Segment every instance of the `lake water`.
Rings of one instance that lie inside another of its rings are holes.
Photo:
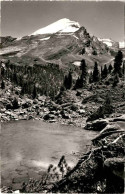
[[[50,163],[56,165],[59,161],[62,155],[65,155],[67,162],[69,166],[73,166],[76,164],[79,157],[79,153],[88,151],[86,145],[91,145],[91,139],[94,138],[97,133],[92,131],[86,131],[82,129],[77,127],[58,124],[52,123],[52,124],[41,121],[36,121],[30,120],[28,121],[17,121],[6,123],[2,123],[1,132],[1,168],[2,182],[1,180],[2,185],[6,185],[15,184],[18,190],[18,183],[30,177],[38,178],[42,175],[39,174],[44,170],[47,169]]]

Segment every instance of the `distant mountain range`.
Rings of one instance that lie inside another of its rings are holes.
[[[98,38],[99,41],[101,41],[109,47],[118,48],[119,48],[119,42],[117,42],[111,39],[108,39]]]
[[[101,39],[94,36],[90,36],[84,26],[80,27],[79,23],[74,21],[70,21],[69,19],[64,18],[34,32],[30,35],[19,38],[18,39],[10,37],[1,37],[1,47],[0,54],[4,57],[10,57],[14,62],[19,63],[23,60],[24,62],[28,64],[30,60],[30,66],[36,58],[41,65],[49,63],[57,64],[61,67],[65,67],[69,64],[78,64],[83,59],[85,59],[89,66],[93,66],[94,61],[100,62],[98,63],[103,64],[113,61],[113,57],[111,56],[110,49],[114,49],[115,50],[119,48],[119,44],[111,39]]]

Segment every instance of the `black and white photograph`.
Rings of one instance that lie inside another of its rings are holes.
[[[0,101],[0,193],[84,193],[123,194],[124,190],[125,136],[125,0],[110,1],[100,0],[71,0],[50,0],[46,1],[28,0],[1,0],[0,6]]]

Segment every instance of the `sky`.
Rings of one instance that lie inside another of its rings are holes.
[[[72,1],[18,1],[1,1],[1,30],[2,36],[10,35],[14,37],[20,37],[31,34],[35,31],[48,25],[58,20],[63,18],[67,18],[73,21],[79,22],[80,25],[85,27],[90,34],[102,38],[110,38],[116,41],[124,41],[124,25],[125,21],[124,12],[124,2],[115,1],[109,2],[102,1],[100,2]]]

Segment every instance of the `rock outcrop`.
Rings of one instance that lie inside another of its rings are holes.
[[[100,120],[96,120],[92,122],[87,123],[85,127],[84,128],[84,129],[89,130],[100,131],[105,128],[108,124],[108,121],[106,119],[102,120],[104,119]]]

